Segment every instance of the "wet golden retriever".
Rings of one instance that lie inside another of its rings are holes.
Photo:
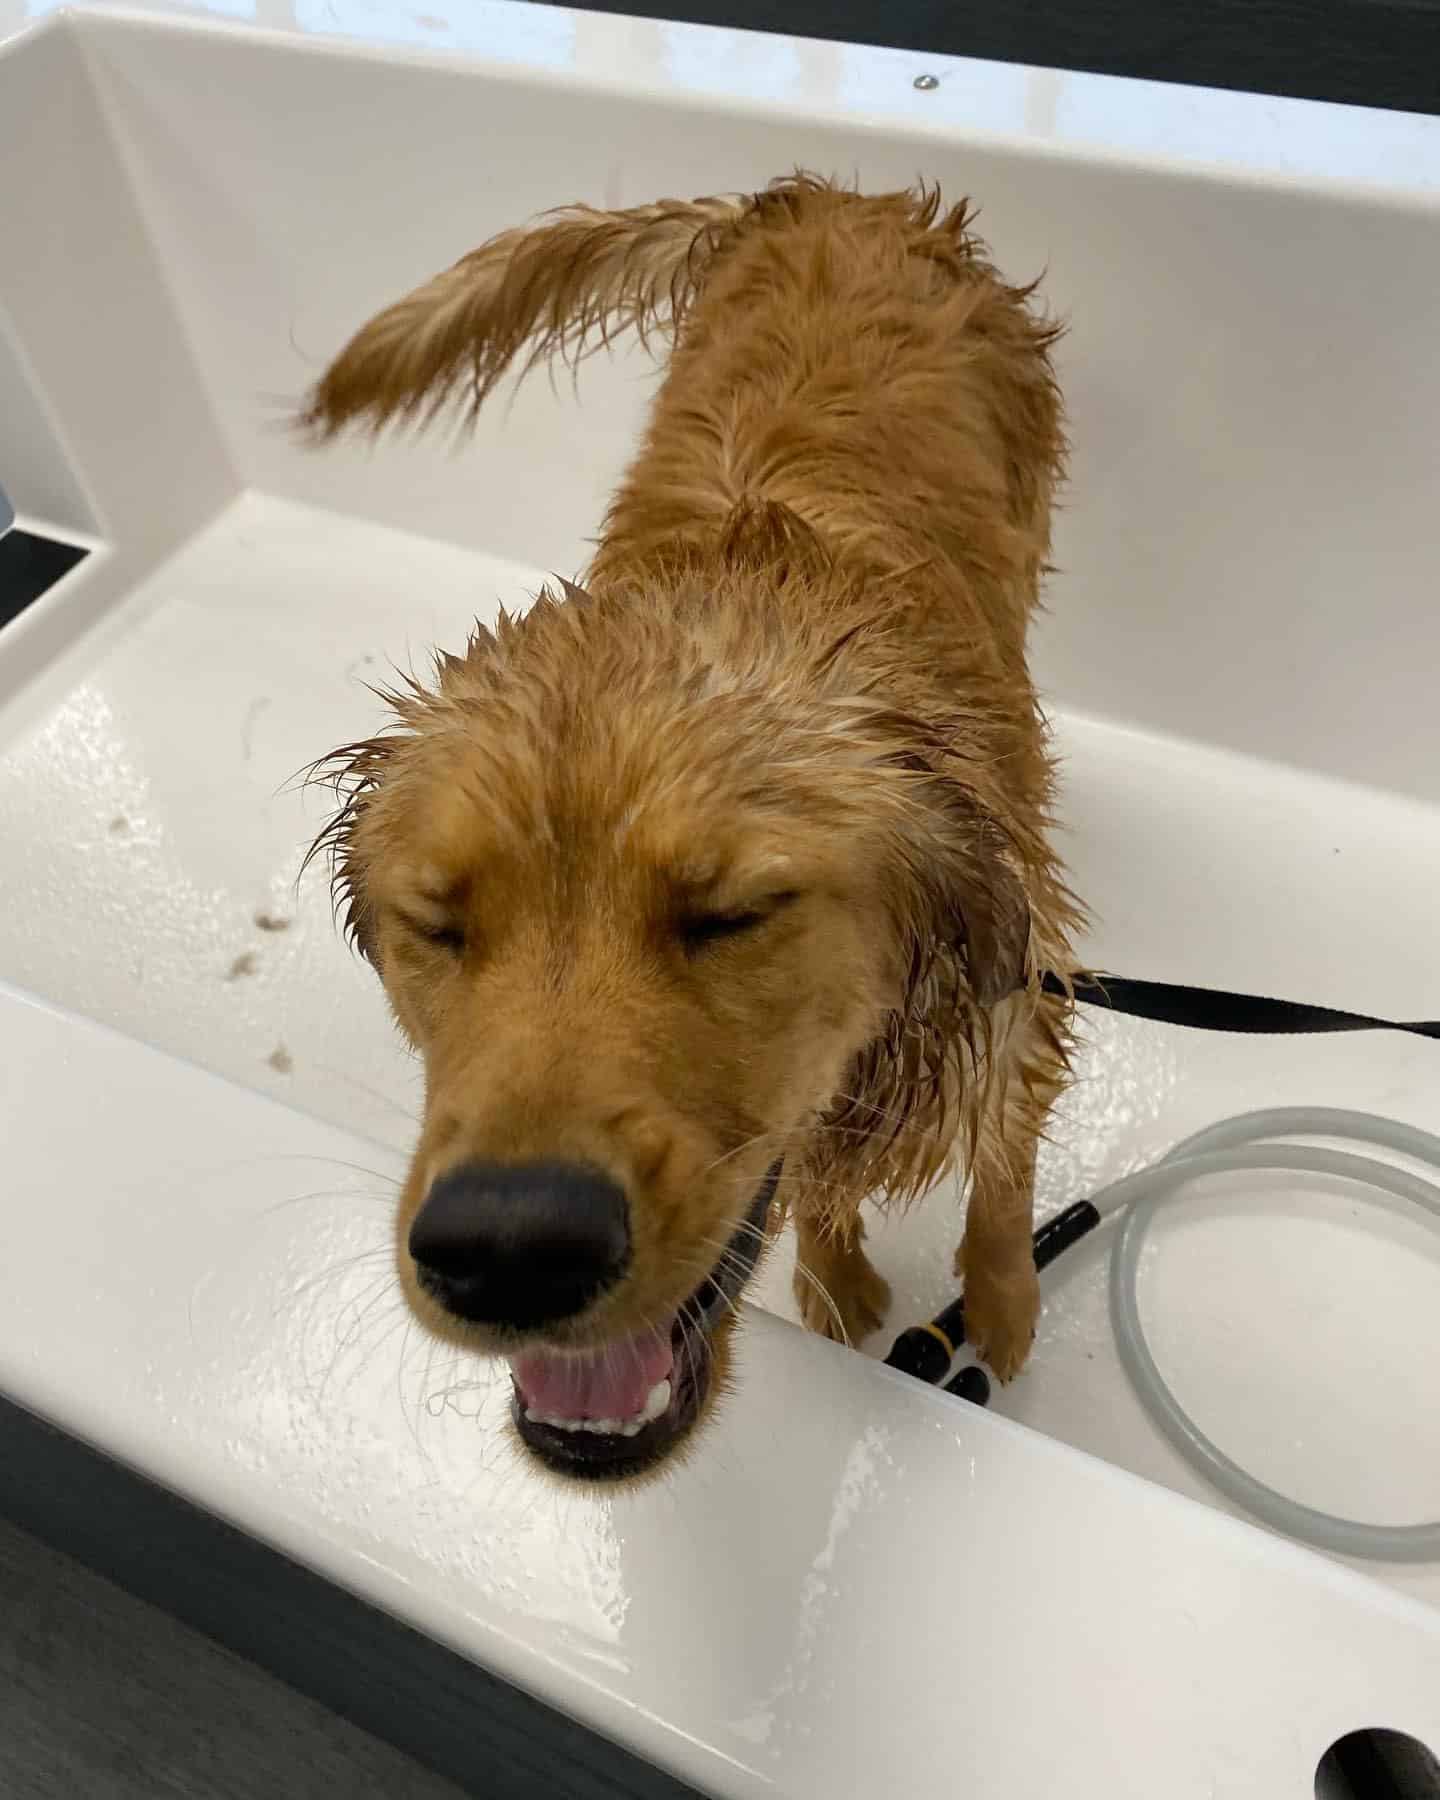
[[[588,572],[438,660],[434,682],[395,694],[392,728],[329,759],[343,804],[324,837],[350,928],[425,1065],[424,1121],[398,1212],[398,1266],[408,1300],[432,1332],[511,1361],[518,1434],[534,1454],[567,1475],[628,1477],[660,1464],[702,1419],[724,1373],[738,1292],[785,1214],[799,1232],[798,1302],[810,1327],[853,1342],[880,1325],[889,1296],[863,1251],[862,1199],[916,1197],[962,1152],[972,1181],[959,1270],[972,1340],[1002,1378],[1026,1359],[1039,1304],[1030,1240],[1036,1136],[1065,1077],[1068,1006],[1040,992],[1043,971],[1067,971],[1077,914],[1048,839],[1053,772],[1025,654],[1065,445],[1047,321],[993,269],[966,216],[926,191],[869,197],[801,176],[756,195],[601,212],[579,207],[496,238],[364,326],[312,391],[304,421],[316,437],[479,407],[511,365],[579,355],[628,325],[670,346],[667,375]]]

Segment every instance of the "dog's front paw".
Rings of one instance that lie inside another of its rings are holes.
[[[805,1326],[819,1335],[854,1346],[883,1324],[891,1302],[890,1287],[858,1249],[842,1258],[828,1259],[823,1272],[814,1272],[803,1263],[797,1263],[794,1281],[795,1297]]]
[[[971,1269],[964,1285],[966,1339],[999,1379],[1004,1383],[1020,1372],[1031,1350],[1040,1309],[1040,1291],[1038,1277],[1033,1266],[1000,1275]]]

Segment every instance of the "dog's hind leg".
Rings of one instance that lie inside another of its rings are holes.
[[[1034,1179],[1037,1144],[1051,1107],[1067,1081],[1066,1004],[1046,997],[1037,1004],[1020,999],[1006,1003],[1014,1010],[1010,1020],[997,1015],[994,1049],[996,1060],[982,1104],[970,1173],[970,1191],[964,1239],[956,1253],[955,1268],[964,1285],[967,1338],[1000,1379],[1008,1380],[1019,1372],[1029,1354],[1041,1303],[1032,1249]]]

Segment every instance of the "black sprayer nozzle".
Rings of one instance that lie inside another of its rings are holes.
[[[963,1295],[945,1307],[930,1323],[909,1328],[896,1338],[884,1362],[931,1385],[943,1382],[959,1347],[966,1339]],[[1098,1226],[1101,1216],[1090,1200],[1077,1201],[1037,1229],[1033,1237],[1033,1253],[1036,1270],[1043,1270],[1058,1256]],[[989,1396],[989,1383],[982,1370],[966,1368],[947,1389],[984,1406]],[[977,1374],[984,1383],[983,1395],[974,1379]],[[969,1389],[959,1386],[969,1380]]]

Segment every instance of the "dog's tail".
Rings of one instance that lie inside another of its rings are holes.
[[[610,213],[577,206],[552,215],[532,228],[504,232],[370,321],[358,332],[314,387],[301,414],[301,425],[322,441],[359,422],[375,433],[391,422],[428,422],[462,391],[472,416],[519,354],[529,346],[522,372],[559,353],[574,362],[623,328],[672,334],[702,280],[706,263],[754,204],[753,198],[727,197],[653,204]]]

